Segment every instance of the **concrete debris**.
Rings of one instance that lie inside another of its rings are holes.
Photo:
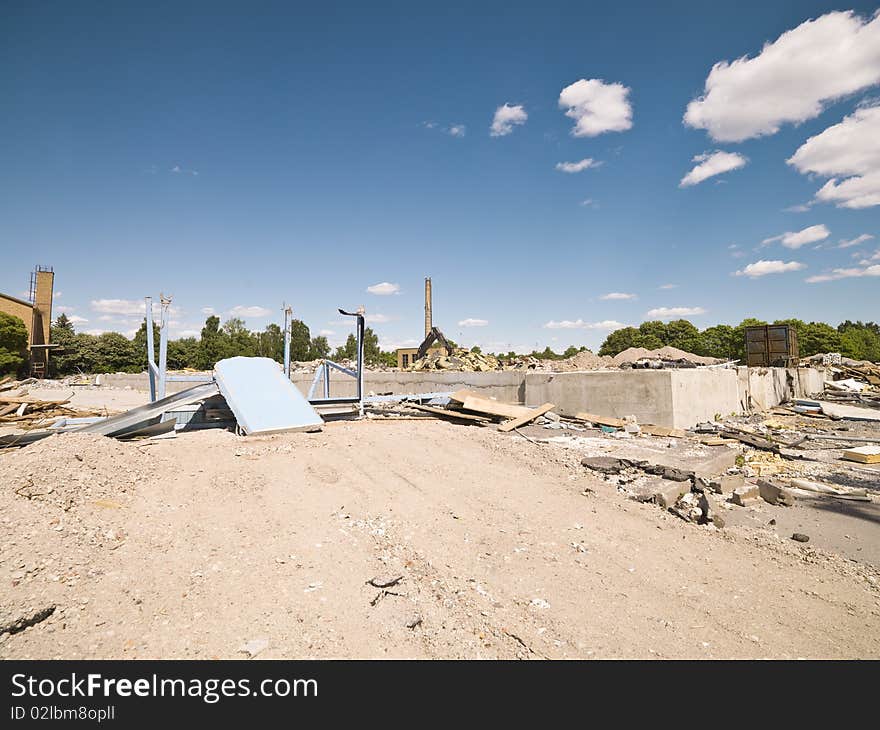
[[[652,492],[652,499],[660,508],[667,509],[673,506],[684,496],[690,493],[690,484],[679,481],[672,481],[660,478],[651,483],[650,488]]]
[[[750,484],[736,489],[732,493],[730,501],[734,504],[745,507],[757,503],[761,496],[757,485]]]
[[[248,658],[253,658],[268,648],[269,644],[268,638],[258,638],[248,641],[239,648],[239,652],[248,655]]]
[[[767,480],[759,479],[757,483],[760,495],[762,499],[770,504],[788,506],[793,506],[796,500],[795,496],[792,492],[781,485]]]
[[[809,541],[809,536],[805,534],[801,533],[793,533],[791,539],[797,542],[805,543]]]

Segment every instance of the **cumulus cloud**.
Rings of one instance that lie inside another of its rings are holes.
[[[82,317],[78,315],[73,315],[68,317],[68,320],[73,324],[81,324],[90,321],[86,318]]]
[[[326,329],[322,329],[317,333],[321,336],[328,337],[335,336],[336,332],[332,330]]]
[[[668,283],[660,286],[659,289],[664,290],[669,290],[673,289],[678,288],[679,285],[672,283]]]
[[[257,305],[246,306],[242,305],[238,305],[229,310],[228,314],[233,317],[248,318],[260,318],[265,317],[271,314],[271,310]]]
[[[198,171],[190,169],[183,169],[180,165],[176,165],[171,168],[171,172],[175,174],[182,174],[194,176],[198,176],[199,175]]]
[[[830,178],[814,195],[817,202],[833,202],[839,207],[857,209],[880,205],[880,104],[857,108],[853,114],[806,141],[787,162],[803,174],[811,173]],[[877,41],[878,54],[880,58],[880,37]],[[880,23],[879,17],[874,23]]]
[[[145,302],[141,300],[103,299],[99,299],[90,301],[91,309],[96,312],[111,315],[120,315],[125,316],[140,315],[145,313]]]
[[[679,187],[686,187],[695,185],[710,177],[744,167],[748,161],[743,155],[722,151],[716,151],[711,153],[706,153],[693,157],[691,161],[699,163],[684,176],[680,182]]]
[[[756,278],[771,274],[786,273],[784,272],[795,271],[805,268],[805,264],[796,261],[784,262],[780,260],[759,260],[759,261],[749,264],[741,270],[734,272],[738,276],[746,276],[752,278]]]
[[[631,89],[619,83],[608,83],[600,79],[581,79],[561,90],[559,101],[559,106],[566,109],[565,114],[576,122],[570,133],[576,137],[592,137],[606,132],[617,131],[626,131],[632,127],[632,108],[628,98]]]
[[[726,142],[737,142],[760,136],[775,134],[785,122],[797,124],[818,116],[828,103],[880,83],[880,14],[866,20],[851,11],[828,13],[814,20],[808,20],[764,46],[760,54],[751,58],[744,56],[731,62],[722,61],[715,64],[707,77],[703,96],[688,104],[683,122],[692,127],[706,130],[714,140]]]
[[[381,282],[367,287],[367,292],[376,295],[385,296],[399,293],[400,289],[399,285],[395,283]]]
[[[676,317],[692,316],[705,314],[708,311],[701,307],[688,307],[679,306],[675,307],[661,307],[649,310],[645,316],[654,319],[670,319]]]
[[[555,169],[562,172],[572,174],[580,172],[590,168],[595,168],[601,166],[602,163],[596,161],[591,158],[585,158],[577,162],[560,162],[555,165]]]
[[[637,298],[637,295],[632,293],[612,292],[600,296],[599,299],[604,300],[632,300]]]
[[[876,277],[880,276],[880,264],[875,264],[859,268],[841,268],[835,269],[829,274],[825,274],[808,277],[806,283],[818,283],[847,278],[870,277]]]
[[[389,322],[392,320],[389,316],[379,313],[369,314],[365,316],[365,320],[369,323],[380,324]]]
[[[497,107],[490,129],[490,136],[495,137],[499,137],[508,135],[514,131],[514,126],[523,125],[527,120],[529,116],[522,105],[510,105],[506,103],[504,105]]]
[[[577,329],[600,330],[610,330],[619,329],[627,325],[613,320],[606,320],[598,322],[586,322],[581,319],[573,321],[569,320],[555,321],[551,320],[543,325],[544,328],[553,329]]]
[[[466,126],[463,124],[455,124],[449,126],[445,131],[451,136],[460,138],[466,136]]]
[[[761,245],[767,245],[777,241],[781,241],[782,245],[788,248],[797,249],[805,245],[826,239],[830,234],[829,229],[823,224],[811,226],[796,232],[789,232],[763,240]]]
[[[69,313],[75,311],[75,307],[62,305],[56,306],[53,305],[54,310],[58,313]]]
[[[475,318],[468,318],[458,322],[459,327],[483,327],[489,324],[488,320]]]
[[[838,243],[837,248],[844,249],[860,245],[861,244],[873,239],[875,237],[870,234],[862,234],[850,240],[843,239]]]

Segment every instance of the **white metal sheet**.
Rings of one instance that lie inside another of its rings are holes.
[[[217,385],[245,434],[264,434],[288,431],[308,431],[320,429],[324,421],[295,386],[285,377],[279,364],[270,358],[240,356],[221,360],[215,364],[214,374]]]

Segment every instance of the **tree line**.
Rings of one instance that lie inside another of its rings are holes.
[[[806,357],[820,353],[838,352],[847,357],[859,360],[880,361],[880,327],[877,323],[846,320],[835,327],[823,322],[807,322],[797,319],[781,319],[771,323],[747,317],[738,326],[716,325],[700,330],[687,320],[681,319],[668,322],[648,321],[636,327],[625,327],[608,334],[599,351],[600,355],[615,355],[630,347],[642,347],[650,350],[669,345],[694,354],[729,360],[745,360],[745,327],[770,324],[789,324],[796,330],[800,357]]]
[[[147,327],[145,319],[132,339],[116,332],[107,332],[97,335],[76,332],[68,317],[62,313],[51,327],[51,341],[62,346],[63,350],[53,354],[50,361],[50,374],[56,377],[75,373],[142,372],[147,368]],[[169,339],[167,347],[167,368],[175,370],[189,369],[210,370],[218,360],[235,356],[266,356],[283,363],[284,351],[284,336],[282,328],[276,324],[270,324],[262,331],[249,330],[241,318],[230,318],[222,324],[218,316],[209,316],[198,337]],[[291,361],[306,361],[325,358],[336,360],[353,359],[356,355],[356,337],[351,333],[346,342],[333,352],[325,335],[312,337],[309,328],[303,321],[295,319],[291,327]],[[377,334],[367,327],[364,334],[364,357],[369,364],[396,363],[396,354],[380,351]],[[159,327],[153,323],[155,356],[158,361]]]

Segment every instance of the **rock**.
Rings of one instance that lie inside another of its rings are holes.
[[[654,502],[663,509],[667,509],[674,506],[682,496],[690,492],[690,485],[686,482],[658,479],[653,485],[653,493],[652,497]]]
[[[805,534],[801,533],[793,533],[793,534],[791,539],[798,542],[805,543],[809,541],[809,536]]]
[[[767,480],[760,479],[757,481],[760,496],[768,503],[775,505],[793,506],[796,500],[795,496],[791,491],[780,485]]]
[[[736,475],[723,475],[717,478],[708,480],[708,485],[712,492],[724,495],[728,495],[732,494],[734,490],[745,485],[744,477],[738,474]]]
[[[760,497],[760,492],[758,486],[756,485],[749,484],[735,489],[732,494],[730,500],[735,504],[742,506],[747,506],[757,501]]]
[[[724,520],[718,512],[713,498],[704,491],[699,497],[698,505],[702,513],[700,524],[706,524],[710,522],[719,528],[724,527]]]
[[[269,644],[268,638],[256,638],[247,642],[239,648],[239,652],[247,654],[251,659],[263,651],[268,648]]]
[[[582,465],[595,471],[606,474],[618,474],[624,469],[632,465],[629,460],[603,456],[597,457],[584,457],[581,461]]]

